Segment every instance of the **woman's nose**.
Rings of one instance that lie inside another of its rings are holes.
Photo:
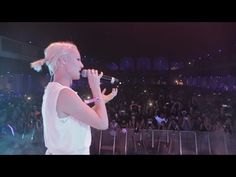
[[[82,62],[80,62],[80,67],[83,68],[84,68],[84,66]]]

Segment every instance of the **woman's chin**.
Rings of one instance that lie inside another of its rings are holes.
[[[80,79],[80,75],[76,75],[78,76],[74,76],[73,79],[74,80],[79,80]]]

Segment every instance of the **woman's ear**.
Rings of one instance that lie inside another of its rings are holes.
[[[64,65],[66,64],[66,63],[64,58],[59,58],[60,63]]]

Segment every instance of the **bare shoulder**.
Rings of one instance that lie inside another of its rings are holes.
[[[57,108],[62,111],[64,112],[68,112],[68,109],[70,109],[74,107],[78,107],[78,105],[79,105],[83,102],[81,98],[72,90],[68,88],[65,88],[61,90],[58,97],[57,104]]]
[[[64,88],[60,91],[59,96],[60,97],[58,98],[63,99],[61,98],[66,99],[69,97],[78,97],[78,95],[72,90],[68,88]]]

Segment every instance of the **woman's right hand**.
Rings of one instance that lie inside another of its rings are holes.
[[[88,69],[87,73],[88,77],[88,82],[91,89],[94,95],[95,93],[97,97],[98,96],[101,95],[100,82],[101,77],[103,76],[103,72],[101,72],[98,76],[98,71],[93,69]]]

